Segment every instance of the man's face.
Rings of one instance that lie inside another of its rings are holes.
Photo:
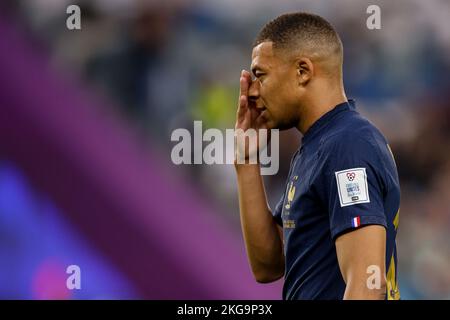
[[[273,49],[273,43],[268,41],[253,47],[251,68],[254,78],[249,90],[249,95],[250,103],[254,105],[258,110],[263,110],[260,115],[266,123],[268,128],[288,129],[296,125],[299,121],[298,114],[299,104],[301,97],[297,79],[297,69],[294,62],[289,60],[283,56],[281,52]]]

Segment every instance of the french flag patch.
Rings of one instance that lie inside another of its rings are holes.
[[[355,228],[359,227],[361,223],[360,222],[360,217],[358,216],[352,219],[352,226]]]

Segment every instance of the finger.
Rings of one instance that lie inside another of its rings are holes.
[[[246,80],[247,78],[248,83],[251,83],[252,78],[250,72],[244,69],[245,70],[242,70],[241,76],[245,78]]]
[[[253,121],[253,123],[256,123],[256,121],[258,118],[260,114],[260,112],[254,108],[249,108],[251,115],[251,117]]]
[[[244,129],[250,128],[252,123],[251,113],[247,108],[243,114],[242,124]]]
[[[238,120],[242,118],[246,111],[248,106],[248,88],[249,84],[247,79],[246,78],[246,74],[245,70],[242,70],[240,78],[240,89],[238,105],[237,116]]]
[[[238,120],[242,118],[247,110],[248,105],[248,101],[246,96],[242,95],[243,96],[240,96],[238,105],[237,116]]]
[[[244,69],[241,73],[240,82],[240,96],[248,96],[249,82],[247,77],[244,72],[246,71]]]
[[[244,69],[243,71],[242,69],[241,78],[242,76],[245,80],[247,85],[246,84],[247,92],[247,97],[249,94],[250,87],[252,83],[252,77],[250,73]]]

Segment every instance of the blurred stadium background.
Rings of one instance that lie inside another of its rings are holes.
[[[234,173],[231,165],[174,166],[170,160],[172,130],[176,128],[192,129],[194,120],[203,120],[203,127],[233,128],[240,69],[249,67],[253,37],[264,23],[282,13],[293,11],[309,11],[324,16],[336,26],[344,42],[345,58],[344,72],[347,96],[356,99],[360,111],[379,127],[389,139],[397,161],[402,187],[401,214],[398,240],[400,288],[403,299],[450,299],[450,293],[450,85],[450,1],[360,1],[180,0],[153,1],[97,0],[85,1],[45,0],[3,1],[0,5],[0,299],[131,299],[135,298],[190,299],[280,299],[282,283],[263,285],[255,283],[248,267],[241,235]],[[265,179],[272,206],[281,194],[291,156],[298,146],[300,136],[294,129],[281,134],[281,167],[278,175]],[[81,6],[82,31],[71,31],[66,28],[66,8],[70,3]],[[366,29],[366,7],[377,3],[382,9],[382,30]],[[82,289],[70,291],[65,286],[67,265],[80,265]]]

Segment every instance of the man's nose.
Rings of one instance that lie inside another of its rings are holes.
[[[259,81],[257,80],[252,80],[252,82],[249,88],[248,94],[249,98],[249,100],[255,102],[258,100],[260,92],[259,94]]]

